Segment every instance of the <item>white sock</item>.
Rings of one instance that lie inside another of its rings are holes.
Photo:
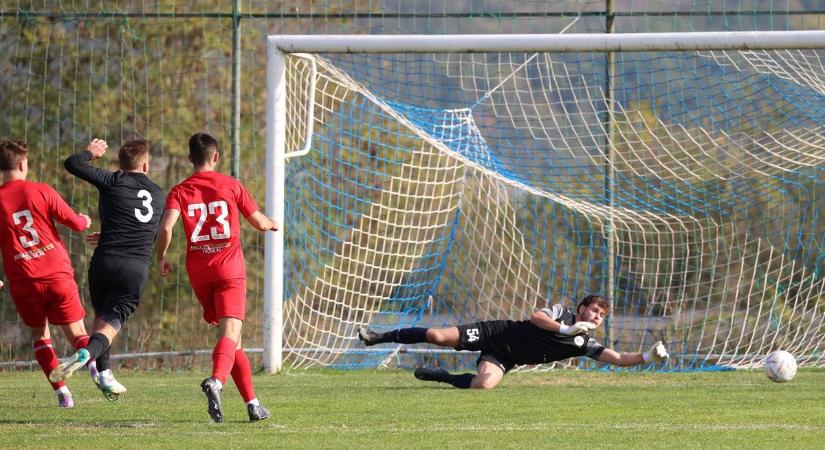
[[[259,400],[257,398],[253,398],[253,399],[247,402],[246,401],[247,405],[259,406],[260,404]]]
[[[70,392],[67,386],[63,386],[55,390],[55,393],[68,394],[70,394]]]

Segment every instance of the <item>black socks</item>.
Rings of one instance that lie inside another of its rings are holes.
[[[443,381],[452,385],[457,388],[462,389],[466,389],[470,388],[472,381],[476,374],[468,373],[454,375],[448,374],[448,378]]]
[[[426,335],[428,328],[413,327],[415,328],[404,328],[390,331],[381,335],[381,342],[390,342],[406,344],[424,343],[427,342]]]
[[[96,364],[98,371],[108,370],[111,368],[110,359],[110,347],[107,346],[106,350],[102,354],[98,356],[96,360]]]
[[[414,375],[417,379],[425,381],[433,381],[451,384],[453,386],[460,389],[465,389],[470,388],[472,381],[476,374],[468,373],[453,375],[443,369],[418,368],[414,371]]]
[[[108,350],[110,343],[109,339],[105,335],[101,333],[93,333],[90,338],[88,343],[86,346],[86,350],[90,353],[91,359],[95,360],[99,357],[105,353],[108,355]],[[98,370],[106,370],[101,368],[98,364]]]

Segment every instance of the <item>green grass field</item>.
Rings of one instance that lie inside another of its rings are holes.
[[[258,397],[274,412],[272,420],[247,424],[245,408],[231,381],[224,390],[225,424],[210,424],[199,384],[203,373],[120,371],[119,378],[131,391],[118,403],[107,403],[82,372],[70,380],[77,407],[71,410],[59,410],[41,372],[0,373],[0,448],[109,448],[113,447],[250,448],[510,448],[822,448],[825,437],[825,370],[803,370],[793,382],[781,385],[769,382],[759,371],[660,374],[558,371],[509,375],[494,391],[461,391],[439,384],[417,382],[409,372],[395,371],[290,371],[277,376],[255,375]]]

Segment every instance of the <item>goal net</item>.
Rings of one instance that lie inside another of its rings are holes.
[[[287,154],[285,181],[283,323],[284,361],[291,366],[331,365],[344,367],[431,363],[452,366],[473,363],[472,356],[393,345],[365,348],[356,338],[357,327],[367,324],[381,330],[410,326],[444,326],[489,319],[527,319],[534,309],[556,303],[573,306],[587,294],[601,294],[613,302],[609,323],[594,336],[618,351],[639,351],[662,339],[671,351],[670,370],[759,366],[768,350],[783,349],[794,354],[802,366],[825,366],[825,278],[825,219],[819,219],[825,199],[825,56],[822,49],[740,50],[543,52],[333,53],[286,55],[285,146]]]

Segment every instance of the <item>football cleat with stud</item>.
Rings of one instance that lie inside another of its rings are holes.
[[[84,348],[80,348],[66,360],[57,366],[49,375],[49,382],[56,383],[62,381],[72,376],[77,370],[85,365],[90,359],[90,353]]]
[[[208,403],[208,412],[212,420],[217,423],[223,423],[223,416],[221,398],[221,393],[216,379],[210,377],[203,380],[200,386],[206,396]]]
[[[114,402],[118,401],[121,395],[127,392],[127,388],[115,379],[110,370],[107,370],[100,373],[96,379],[96,383],[98,387],[103,394],[104,398],[110,402]]]
[[[369,328],[365,327],[359,327],[358,333],[358,337],[366,346],[370,346],[375,345],[381,343],[379,339],[378,333]]]
[[[73,398],[71,392],[63,392],[55,391],[56,396],[57,398],[58,406],[62,408],[73,408],[74,406]]]
[[[271,417],[270,411],[262,405],[257,405],[247,404],[247,409],[250,422],[253,422],[267,419]]]

